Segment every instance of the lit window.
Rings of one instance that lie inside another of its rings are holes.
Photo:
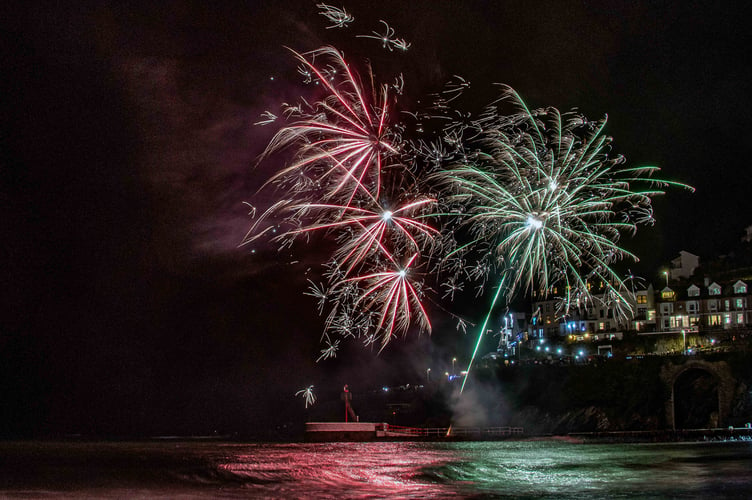
[[[744,323],[744,317],[743,313],[737,313],[737,324],[741,324],[740,325]]]
[[[737,282],[734,286],[734,293],[747,293],[747,285],[742,282]]]
[[[709,295],[720,295],[721,291],[721,290],[719,285],[714,283],[715,284],[710,285],[709,290]]]
[[[692,297],[696,297],[700,295],[700,290],[697,286],[693,285],[692,286],[688,288],[688,296]]]
[[[743,299],[741,298],[737,298],[736,301],[736,307],[739,308],[743,308]]]

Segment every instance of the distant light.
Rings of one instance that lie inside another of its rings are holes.
[[[387,387],[382,387],[382,389],[384,392],[388,392],[389,390],[389,388]]]
[[[400,270],[398,273],[401,278],[404,278],[406,276],[406,272],[403,268],[403,270]]]
[[[539,219],[531,215],[529,215],[526,221],[526,226],[531,227],[536,230],[542,228],[543,224],[543,222]]]
[[[393,213],[390,211],[387,210],[383,212],[382,216],[382,220],[387,221],[391,220]]]
[[[562,353],[562,349],[560,348],[557,349],[557,354],[561,354]]]
[[[582,356],[584,356],[584,351],[580,350],[582,351],[579,351],[579,355]]]
[[[540,351],[541,347],[540,349],[540,346],[536,346],[536,350],[539,351]]]

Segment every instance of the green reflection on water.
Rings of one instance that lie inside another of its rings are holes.
[[[752,443],[683,443],[661,444],[575,444],[558,442],[531,441],[517,442],[452,443],[447,445],[459,458],[438,466],[428,466],[422,470],[425,479],[464,485],[467,492],[483,493],[490,497],[578,498],[595,496],[613,498],[703,498],[709,495],[742,498],[752,493],[752,486],[749,472],[752,468]]]

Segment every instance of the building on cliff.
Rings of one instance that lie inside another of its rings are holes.
[[[530,338],[554,338],[567,336],[572,340],[601,340],[621,337],[623,331],[635,331],[639,334],[659,334],[706,333],[717,331],[752,328],[752,280],[735,279],[728,281],[715,281],[705,278],[701,285],[688,281],[681,283],[667,283],[665,287],[657,290],[651,284],[634,288],[627,298],[629,306],[618,311],[614,305],[606,300],[600,289],[594,290],[593,300],[582,306],[571,310],[565,315],[560,312],[561,298],[554,295],[533,301],[529,333]]]
[[[701,331],[727,330],[737,328],[749,328],[752,324],[752,311],[750,307],[751,298],[749,284],[742,280],[718,282],[706,278],[701,286],[694,283],[687,285],[673,285],[664,287],[656,299],[656,310],[657,316],[656,331],[669,333],[684,330]]]

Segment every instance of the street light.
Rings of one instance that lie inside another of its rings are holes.
[[[455,371],[456,373],[455,366],[457,359],[455,356],[452,360],[452,372],[454,375]]]
[[[668,271],[663,271],[664,276],[665,276],[666,282],[666,286],[668,289],[669,283],[669,275]]]
[[[426,372],[427,374],[427,382],[430,382],[430,376],[431,368],[427,368]]]
[[[686,333],[684,329],[681,330],[681,331],[683,338],[683,350],[682,354],[685,355],[686,355]]]

